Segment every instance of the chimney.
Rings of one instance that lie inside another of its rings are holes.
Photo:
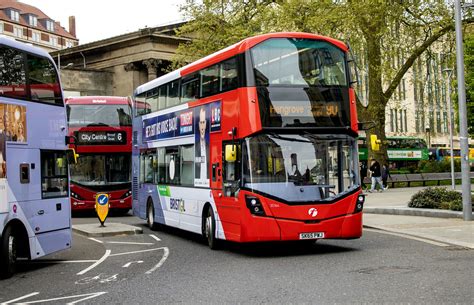
[[[70,16],[69,19],[69,33],[73,36],[77,38],[76,35],[76,27],[75,16]]]

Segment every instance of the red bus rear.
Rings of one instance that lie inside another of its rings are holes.
[[[71,180],[71,205],[73,211],[94,209],[96,193],[108,193],[111,209],[127,211],[131,208],[131,137],[132,133],[131,106],[130,98],[124,97],[90,96],[88,97],[74,97],[66,99],[69,130],[69,135],[75,137],[76,145],[76,151],[79,155],[78,163],[70,168]]]

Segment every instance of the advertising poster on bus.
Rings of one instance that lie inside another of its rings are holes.
[[[210,113],[209,104],[199,107],[195,108],[194,114],[195,130],[195,186],[204,187],[209,187],[209,143],[210,123],[209,125]]]
[[[7,202],[7,163],[6,148],[7,142],[21,142],[23,143],[27,141],[26,130],[26,107],[19,105],[0,103],[0,202],[3,203]],[[2,208],[7,208],[7,204],[1,204]]]

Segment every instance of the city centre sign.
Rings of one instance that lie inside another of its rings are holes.
[[[77,138],[78,144],[83,145],[93,145],[102,144],[106,145],[115,144],[126,144],[126,132],[98,131],[92,132],[77,132]]]

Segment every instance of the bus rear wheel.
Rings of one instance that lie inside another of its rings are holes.
[[[8,278],[12,276],[15,272],[16,263],[17,257],[17,242],[16,237],[13,233],[12,226],[8,226],[5,231],[1,241],[0,258],[0,278]]]
[[[154,205],[152,200],[150,199],[147,204],[147,223],[150,229],[152,230],[156,230],[158,229],[158,225],[154,220]]]
[[[219,248],[219,241],[216,237],[216,226],[215,217],[211,206],[210,208],[209,206],[204,226],[204,234],[207,241],[209,247],[213,250],[215,250]]]

